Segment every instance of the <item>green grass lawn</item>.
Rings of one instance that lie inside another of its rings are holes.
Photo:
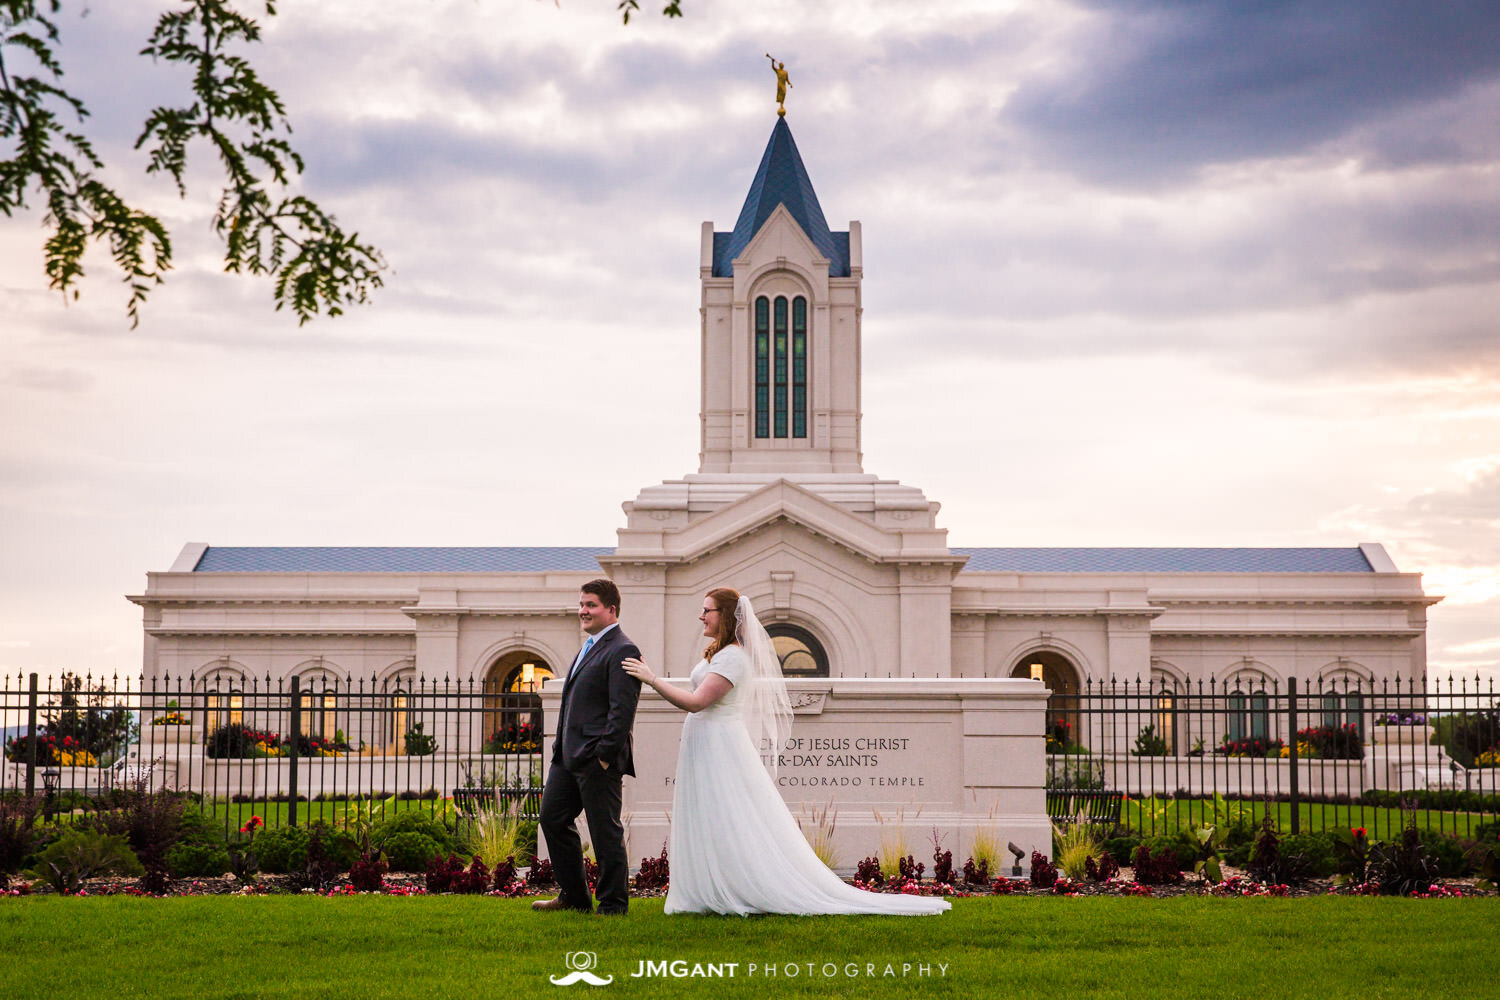
[[[289,818],[289,802],[230,802],[223,799],[215,799],[203,805],[213,818],[216,826],[235,829],[242,827],[253,816],[259,816],[268,827],[287,825]],[[300,827],[321,820],[336,826],[343,826],[347,803],[340,801],[310,801],[297,803],[297,822]],[[451,803],[440,799],[399,799],[385,807],[385,816],[412,809],[452,820],[453,811]],[[385,800],[375,799],[375,805],[378,809]],[[367,799],[361,805],[369,804]]]
[[[1300,803],[1298,809],[1302,833],[1364,826],[1373,840],[1393,840],[1404,826],[1403,814],[1399,809],[1355,804]],[[1159,800],[1164,809],[1154,820],[1156,833],[1170,833],[1176,830],[1205,825],[1213,821],[1214,807],[1211,799]],[[1420,809],[1413,813],[1419,828],[1464,835],[1485,821],[1493,822],[1496,817],[1476,813]],[[1122,807],[1121,822],[1144,834],[1152,834],[1153,821],[1146,804],[1150,801],[1131,797]],[[1291,833],[1292,804],[1272,802],[1270,806],[1279,833]],[[1267,809],[1265,803],[1234,801],[1226,804],[1232,815],[1241,809],[1251,812],[1258,822]]]
[[[362,1000],[553,995],[549,977],[565,975],[567,952],[594,952],[598,975],[615,977],[602,994],[703,997],[764,996],[1100,997],[1397,998],[1474,997],[1493,979],[1493,936],[1500,919],[1500,899],[1417,900],[1382,898],[983,898],[955,900],[953,912],[937,917],[666,917],[660,900],[636,900],[627,918],[531,913],[526,901],[468,897],[302,897],[0,898],[0,939],[6,943],[3,979],[9,997],[358,998]],[[642,962],[718,963],[723,978],[634,978]]]

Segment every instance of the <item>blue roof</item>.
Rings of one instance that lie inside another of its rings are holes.
[[[211,547],[199,559],[194,572],[312,572],[335,573],[393,572],[399,573],[598,572],[598,557],[613,555],[613,547]],[[953,554],[970,558],[964,570],[975,572],[1097,573],[1123,572],[1152,573],[1210,572],[1225,573],[1328,572],[1374,572],[1359,548],[952,548]]]
[[[850,276],[848,232],[831,233],[785,117],[779,116],[733,231],[714,234],[713,276],[730,277],[733,273],[732,263],[745,249],[778,205],[784,205],[820,253],[830,261],[829,274],[835,277]]]
[[[1373,568],[1358,547],[1338,548],[952,548],[953,554],[969,556],[965,571],[1081,573],[1092,572],[1182,573],[1187,572],[1240,573],[1373,572]]]
[[[434,572],[599,572],[598,557],[613,554],[612,547],[210,547],[201,555],[194,572],[394,572],[411,573]]]

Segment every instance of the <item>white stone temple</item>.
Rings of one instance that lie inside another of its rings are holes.
[[[861,448],[862,231],[859,222],[831,231],[784,116],[778,118],[735,224],[728,232],[703,223],[700,261],[701,447],[697,472],[645,487],[625,503],[616,547],[280,548],[191,543],[132,600],[143,609],[145,674],[231,688],[251,680],[365,678],[400,687],[425,679],[472,678],[507,691],[532,691],[571,660],[581,640],[574,609],[580,583],[606,573],[623,591],[622,624],[652,662],[684,675],[698,654],[689,629],[706,589],[728,584],[751,596],[777,640],[788,676],[840,678],[1041,678],[1055,694],[1066,695],[1091,682],[1216,679],[1256,686],[1287,678],[1424,678],[1427,597],[1419,574],[1400,572],[1378,543],[1321,548],[952,548],[936,502],[916,487],[864,471]]]

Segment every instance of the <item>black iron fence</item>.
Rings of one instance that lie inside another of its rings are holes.
[[[295,825],[317,818],[340,822],[347,800],[394,796],[465,808],[490,800],[517,803],[533,817],[540,801],[542,716],[539,697],[473,681],[357,680],[322,675],[283,680],[66,678],[43,686],[36,675],[0,678],[0,793],[40,794],[64,803],[129,787],[170,788],[197,793],[234,825],[255,813]],[[1500,816],[1500,696],[1492,681],[1247,681],[1111,681],[1053,693],[1046,722],[1048,807],[1057,820],[1115,818],[1145,833],[1223,819],[1224,802],[1277,809],[1281,828],[1291,833],[1363,825],[1376,837],[1395,833],[1405,811],[1425,812],[1424,825],[1466,834]]]
[[[1500,700],[1492,680],[1368,681],[1347,677],[1321,682],[1295,679],[1248,681],[1242,677],[1229,682],[1111,681],[1055,692],[1049,702],[1047,724],[1049,812],[1064,821],[1069,810],[1085,808],[1093,815],[1119,807],[1122,821],[1146,832],[1246,814],[1242,805],[1228,811],[1224,803],[1247,802],[1277,807],[1283,831],[1297,833],[1359,825],[1382,837],[1399,829],[1403,811],[1426,813],[1423,824],[1465,835],[1500,816]]]
[[[44,685],[35,675],[0,678],[0,727],[4,748],[0,766],[0,792],[45,796],[48,801],[65,804],[104,797],[121,788],[172,789],[193,792],[222,812],[227,826],[267,812],[292,826],[319,817],[338,823],[349,800],[395,796],[440,804],[450,798],[461,810],[491,799],[519,803],[524,813],[534,816],[540,801],[542,712],[538,696],[472,681],[364,680],[330,677],[230,681],[162,677],[143,680],[68,676]]]

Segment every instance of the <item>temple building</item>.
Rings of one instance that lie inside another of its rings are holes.
[[[697,656],[691,623],[706,589],[728,584],[751,596],[775,638],[789,677],[1041,677],[1058,698],[1091,683],[1207,680],[1257,688],[1288,677],[1372,680],[1425,677],[1427,597],[1419,574],[1400,572],[1378,543],[1319,548],[954,548],[922,489],[864,471],[861,447],[862,232],[859,222],[831,230],[785,117],[778,117],[735,223],[727,232],[703,223],[700,254],[701,446],[697,472],[646,487],[625,502],[615,547],[287,548],[188,543],[168,570],[150,572],[144,593],[129,598],[143,609],[145,674],[230,689],[267,678],[365,678],[396,689],[438,678],[473,678],[498,690],[531,692],[570,663],[581,641],[575,613],[579,584],[606,574],[623,590],[622,623],[649,660],[682,675]]]

